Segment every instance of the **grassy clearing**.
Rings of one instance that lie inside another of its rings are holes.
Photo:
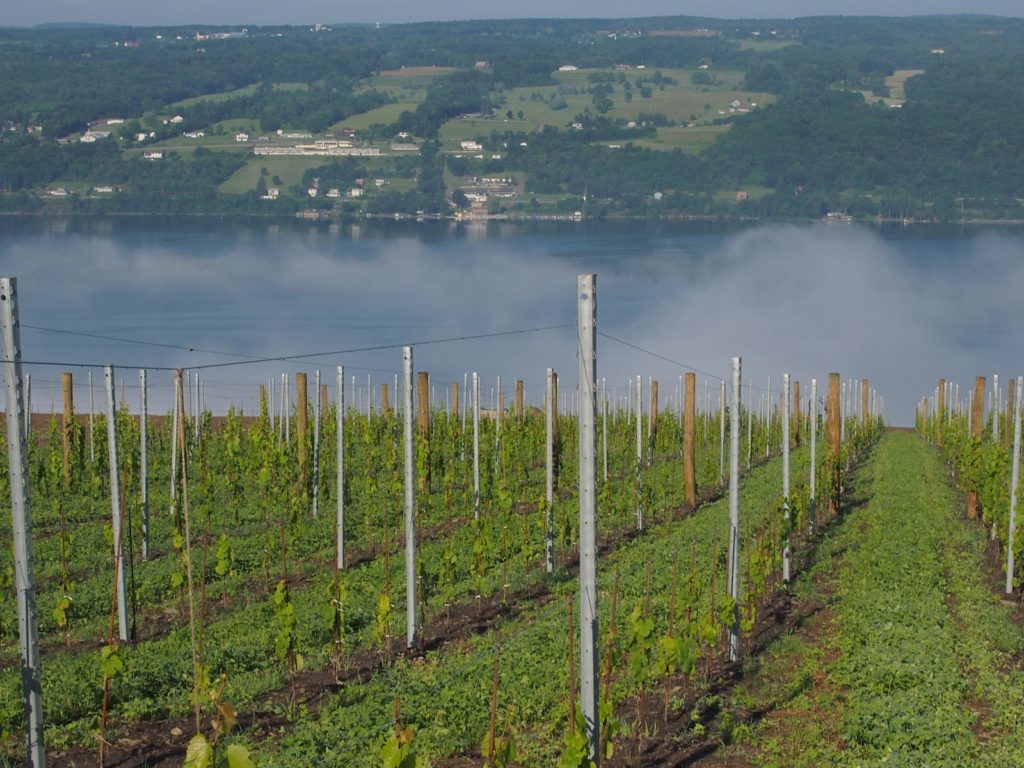
[[[169,104],[166,109],[171,110],[176,109],[180,110],[201,102],[211,102],[215,103],[250,95],[256,92],[261,84],[254,83],[244,87],[228,91],[201,95]],[[308,90],[309,86],[304,83],[273,83],[271,89],[285,91]]]
[[[206,102],[217,103],[240,97],[251,95],[256,92],[259,86],[258,82],[241,88],[228,91],[206,94],[174,102],[168,105],[166,109],[172,110],[177,109],[184,109],[195,104]]]
[[[912,77],[923,74],[926,70],[920,69],[905,69],[896,71],[885,79],[885,83],[889,90],[889,97],[874,96],[870,91],[858,91],[868,102],[873,103],[881,102],[887,106],[901,106],[906,102],[905,83]]]
[[[621,73],[631,87],[628,92],[622,82],[612,82],[613,91],[609,96],[614,106],[607,113],[609,117],[629,121],[639,120],[641,113],[653,114],[660,113],[679,125],[659,129],[656,137],[636,140],[638,145],[656,149],[680,149],[694,153],[711,144],[728,126],[713,126],[713,121],[734,113],[731,103],[739,99],[742,109],[751,109],[771,103],[772,95],[742,90],[743,73],[738,71],[711,72],[716,84],[696,85],[691,82],[693,70],[663,69],[661,74],[676,82],[663,88],[646,83],[651,89],[650,97],[644,98],[636,85],[637,78],[648,80],[654,76],[654,70],[632,70]],[[593,96],[585,91],[593,86],[587,77],[595,72],[621,74],[610,70],[581,70],[553,73],[558,85],[513,88],[505,92],[505,101],[494,118],[474,120],[453,119],[443,126],[441,134],[448,150],[457,150],[459,141],[498,131],[532,132],[544,126],[565,127],[586,110],[594,110]],[[682,127],[689,122],[696,123],[693,128]]]
[[[798,41],[788,40],[760,39],[745,39],[738,42],[742,50],[751,50],[759,52],[763,52],[774,51],[794,45],[798,45]]]
[[[356,131],[361,131],[376,123],[388,124],[397,120],[404,110],[414,111],[419,101],[403,101],[383,106],[366,112],[351,116],[334,124],[328,132],[337,132],[346,127]]]
[[[729,126],[696,126],[692,127],[674,126],[659,128],[655,137],[636,140],[633,143],[639,146],[657,150],[670,150],[678,148],[685,152],[695,154],[712,145],[718,137],[729,130]]]
[[[263,167],[269,171],[266,181],[269,186],[273,186],[272,180],[275,175],[281,178],[283,190],[291,185],[300,183],[302,175],[306,170],[324,164],[325,157],[308,157],[276,156],[258,157],[254,156],[219,186],[220,193],[239,194],[254,190]]]
[[[886,78],[886,84],[890,89],[891,98],[899,100],[903,103],[906,99],[905,88],[906,81],[912,77],[924,74],[925,70],[921,69],[906,69],[902,70],[896,70],[893,75]]]

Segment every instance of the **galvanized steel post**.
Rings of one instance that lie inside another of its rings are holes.
[[[140,385],[140,487],[142,534],[142,560],[148,559],[149,545],[148,479],[147,431],[148,425],[147,380],[145,369],[140,369],[139,373]]]
[[[783,581],[787,584],[790,580],[790,569],[791,549],[789,528],[790,514],[790,424],[789,410],[790,406],[790,377],[787,372],[783,377],[782,449],[783,455],[783,510],[784,526],[786,530],[786,541],[783,553]]]
[[[810,429],[810,461],[809,494],[809,531],[813,535],[815,522],[816,488],[816,469],[817,431],[817,382],[812,377],[811,384]]]
[[[546,552],[545,560],[547,573],[551,573],[554,567],[553,499],[554,495],[554,479],[553,475],[554,465],[554,425],[553,386],[554,372],[552,368],[548,368],[546,374],[546,397],[545,401],[546,445]]]
[[[584,727],[590,743],[590,759],[599,764],[599,719],[598,715],[599,687],[597,555],[596,439],[596,275],[579,275],[577,281],[578,318],[579,408],[579,490],[580,582],[580,693]]]
[[[725,482],[725,448],[726,428],[725,424],[726,408],[726,383],[723,379],[720,383],[720,406],[719,410],[720,444],[720,471],[719,484],[724,486]]]
[[[88,423],[89,431],[89,447],[90,463],[95,463],[95,458],[94,443],[93,439],[94,435],[94,394],[92,376],[92,371],[88,371],[88,376],[89,398],[90,404],[89,419]]]
[[[474,371],[472,380],[473,390],[473,466],[474,488],[474,520],[479,519],[480,511],[480,475],[479,452],[479,426],[480,404],[480,385],[478,373]]]
[[[313,448],[312,489],[312,513],[314,517],[318,516],[319,477],[320,449],[320,430],[322,411],[322,400],[320,396],[321,384],[321,373],[318,368],[315,372],[315,394]]]
[[[635,518],[638,531],[644,528],[644,516],[642,500],[642,484],[643,434],[642,430],[643,412],[642,381],[642,375],[636,375],[636,400],[635,404],[636,410],[636,503]]]
[[[1013,580],[1015,567],[1014,558],[1015,516],[1016,498],[1019,481],[1019,472],[1021,441],[1021,401],[1024,394],[1024,377],[1017,377],[1013,411],[1012,416],[1014,421],[1013,432],[1013,450],[1009,510],[1009,520],[1007,554],[1006,583],[1005,590],[1007,594],[1011,594],[1013,590]]]
[[[405,517],[405,530],[406,610],[407,625],[406,630],[406,640],[407,648],[413,648],[418,642],[417,602],[416,597],[416,541],[415,518],[415,447],[413,431],[413,423],[415,416],[413,408],[413,348],[407,345],[403,350],[404,390],[403,394]]]
[[[344,370],[343,366],[336,366],[336,380],[337,394],[336,409],[337,441],[336,447],[337,455],[337,485],[336,489],[337,499],[336,532],[336,567],[340,570],[344,569],[345,565],[344,544],[345,540],[344,531],[344,471],[345,467],[344,462],[345,386]]]
[[[739,567],[740,549],[739,526],[739,477],[741,377],[741,357],[732,357],[731,362],[732,388],[730,410],[730,447],[729,500],[730,533],[728,544],[728,591],[734,602],[734,613],[729,632],[729,660],[736,661],[739,656],[740,615],[739,610]]]
[[[123,642],[127,642],[128,636],[126,593],[126,586],[124,568],[122,522],[121,515],[121,496],[117,442],[116,409],[113,367],[108,365],[103,368],[107,401],[108,455],[114,548],[114,555],[116,575],[116,591],[119,639]]]
[[[31,508],[28,481],[26,434],[23,429],[24,400],[16,278],[0,278],[0,328],[4,350],[3,373],[5,388],[7,439],[14,552],[14,571],[17,602],[21,670],[25,724],[25,741],[28,763],[33,768],[42,768],[45,764],[43,713],[41,690],[41,662],[37,636],[36,596],[34,580],[34,552],[31,534]]]

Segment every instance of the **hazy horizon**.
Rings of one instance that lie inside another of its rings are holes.
[[[429,6],[398,4],[385,7],[360,5],[342,6],[322,0],[303,0],[283,6],[259,6],[231,2],[212,5],[191,0],[184,0],[172,6],[129,3],[122,0],[98,0],[85,6],[63,0],[43,0],[37,3],[10,6],[0,11],[0,27],[31,27],[42,24],[79,23],[131,26],[240,25],[305,25],[318,22],[329,24],[382,22],[390,24],[430,21],[487,20],[522,18],[639,18],[661,16],[685,16],[724,19],[788,19],[812,16],[880,16],[899,17],[956,14],[987,15],[1021,18],[1024,12],[1018,0],[983,0],[969,5],[960,0],[912,0],[897,9],[882,0],[836,0],[823,9],[817,0],[786,0],[770,3],[756,3],[749,0],[694,0],[683,5],[662,0],[649,0],[628,6],[630,13],[622,13],[623,5],[605,0],[562,3],[555,12],[549,4],[532,0],[524,0],[514,7],[500,6],[493,12],[467,0],[442,0]]]

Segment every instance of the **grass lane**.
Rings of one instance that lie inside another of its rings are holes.
[[[1024,764],[1024,673],[1018,660],[1024,641],[1010,611],[985,584],[982,568],[986,532],[961,518],[961,508],[938,455],[911,433],[890,433],[883,439],[863,477],[869,501],[851,511],[798,589],[824,598],[828,606],[816,622],[780,644],[764,659],[754,682],[734,696],[734,705],[752,708],[772,703],[775,708],[752,732],[740,733],[742,742],[720,752],[706,764],[777,766],[892,766],[1012,766]]]

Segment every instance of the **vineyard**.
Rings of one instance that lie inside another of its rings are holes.
[[[189,393],[189,376],[175,371],[172,406],[165,415],[146,412],[144,373],[138,407],[116,397],[113,370],[104,370],[105,412],[75,412],[73,374],[65,372],[63,411],[26,418],[15,317],[4,322],[8,411],[2,495],[16,510],[1,526],[16,546],[0,550],[0,719],[5,764],[21,764],[25,749],[57,766],[533,766],[744,764],[873,764],[895,754],[898,764],[1016,764],[1013,739],[1024,726],[1006,667],[1024,647],[1016,608],[993,597],[990,581],[1005,578],[1007,593],[1020,586],[1021,543],[1013,532],[1022,383],[1002,411],[998,388],[984,422],[985,385],[963,402],[945,382],[919,407],[917,434],[885,432],[879,399],[866,380],[798,383],[784,375],[780,392],[742,385],[738,357],[715,406],[687,372],[672,397],[660,398],[658,382],[638,377],[613,390],[597,377],[583,339],[590,326],[581,312],[580,378],[548,370],[539,400],[529,403],[519,379],[507,404],[499,381],[492,408],[484,409],[476,373],[434,395],[429,373],[413,371],[413,348],[403,350],[403,381],[366,386],[358,402],[341,366],[322,384],[321,372],[254,386],[259,412],[214,414]],[[31,600],[25,599],[17,510],[22,493],[30,499]],[[26,652],[23,626],[30,607],[39,641]],[[956,514],[960,488],[968,492],[966,516]],[[965,654],[960,633],[969,633],[975,653]],[[899,573],[900,587],[877,593]]]

